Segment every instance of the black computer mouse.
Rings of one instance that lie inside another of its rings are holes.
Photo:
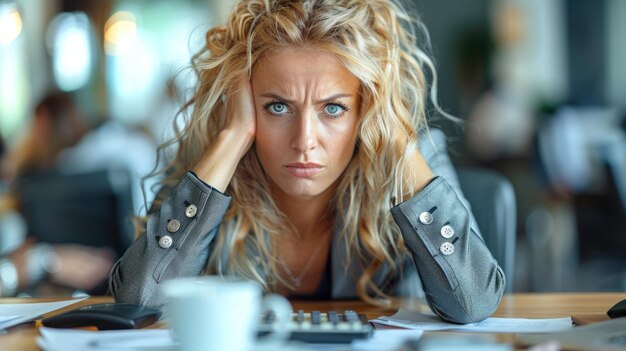
[[[67,312],[43,319],[42,323],[44,326],[56,328],[68,328],[94,326],[101,330],[112,330],[142,328],[157,321],[161,314],[159,310],[143,306],[125,303],[106,303],[83,306]]]
[[[607,315],[611,318],[615,318],[622,317],[626,316],[626,299],[619,302],[612,307],[608,310]]]

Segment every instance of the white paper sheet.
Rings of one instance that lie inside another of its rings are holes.
[[[0,324],[7,322],[13,319],[21,317],[19,315],[15,316],[1,316],[0,314]]]
[[[359,340],[353,341],[351,346],[353,350],[372,351],[383,351],[390,350],[388,351],[396,350],[408,340],[412,340],[419,339],[423,332],[422,330],[402,329],[383,329],[381,330],[375,330],[372,338],[365,340]]]
[[[37,338],[37,345],[44,351],[156,351],[179,351],[179,345],[175,340],[170,329],[142,329],[122,330],[92,331],[76,329],[60,329],[40,327],[41,337]],[[277,348],[275,344],[269,344],[265,345],[257,344],[249,351],[310,351],[309,344],[289,342]],[[349,345],[343,345],[342,351],[351,350]],[[335,351],[337,349],[328,349]]]
[[[43,337],[37,340],[38,345],[45,351],[80,351],[111,350],[140,350],[161,351],[178,350],[177,345],[173,338],[169,329],[154,329],[93,331],[70,329],[59,329],[42,327],[38,329]]]
[[[388,317],[384,316],[370,321],[379,324],[411,329],[417,329],[426,331],[441,330],[454,330],[474,332],[509,333],[546,333],[567,330],[572,328],[572,321],[571,317],[541,319],[509,318],[489,318],[481,322],[477,323],[461,325],[446,322],[433,315],[429,315],[400,309],[396,314]]]
[[[424,332],[420,330],[404,329],[382,329],[380,330],[374,330],[371,338],[367,339],[359,339],[355,340],[350,344],[317,344],[311,343],[305,344],[301,344],[302,351],[393,351],[397,350],[408,340],[418,340]]]
[[[84,297],[79,299],[75,299],[63,301],[40,303],[1,304],[0,305],[0,331],[10,327],[37,319],[41,315],[69,306],[85,299]]]

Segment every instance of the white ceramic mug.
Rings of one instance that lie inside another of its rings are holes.
[[[277,295],[262,296],[262,290],[258,284],[241,278],[214,276],[203,276],[191,278],[176,278],[163,283],[162,290],[167,302],[166,315],[183,351],[249,351],[259,344],[267,346],[272,344],[278,347],[289,337],[288,325],[292,317],[292,307],[284,297]],[[257,339],[256,335],[262,311],[271,311],[275,316],[274,332]]]

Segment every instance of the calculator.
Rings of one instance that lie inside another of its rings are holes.
[[[332,311],[324,312],[318,311],[304,312],[304,310],[299,310],[294,312],[289,327],[291,333],[290,340],[311,343],[350,343],[354,340],[359,339],[367,339],[372,335],[373,329],[365,315],[357,313],[351,310],[347,310],[342,312]],[[274,316],[270,313],[263,316],[261,326],[259,330],[260,335],[267,334],[271,329],[270,325],[274,320]]]

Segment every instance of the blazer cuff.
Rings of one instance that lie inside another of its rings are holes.
[[[196,186],[208,188],[210,192],[216,192],[224,196],[230,197],[227,193],[223,192],[214,187],[200,179],[194,171],[188,170],[187,175],[188,177],[192,179],[196,185]]]
[[[445,275],[450,286],[454,290],[458,285],[458,279],[454,268],[459,258],[463,259],[467,253],[464,247],[470,233],[469,226],[469,213],[459,200],[454,190],[443,177],[436,177],[418,193],[408,200],[391,209],[392,214],[402,233],[407,244],[415,254],[420,256],[426,254],[434,258]],[[424,248],[428,252],[421,252]],[[409,233],[415,233],[415,236]],[[421,244],[415,241],[419,240]]]

